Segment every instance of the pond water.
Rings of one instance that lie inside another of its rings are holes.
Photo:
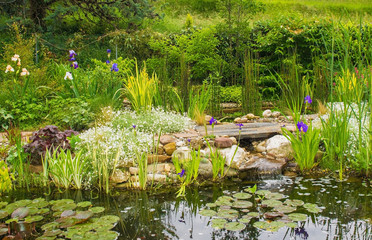
[[[371,187],[369,187],[359,179],[350,179],[344,182],[339,182],[330,178],[291,178],[281,177],[277,179],[265,179],[255,182],[227,182],[206,186],[200,186],[187,189],[185,198],[176,198],[175,189],[167,189],[163,187],[147,192],[141,191],[117,191],[107,195],[89,191],[73,191],[61,192],[44,189],[34,189],[30,191],[18,190],[2,197],[2,201],[11,202],[22,199],[31,199],[42,197],[48,200],[70,198],[77,202],[90,201],[96,206],[103,206],[107,210],[103,213],[118,215],[121,219],[114,230],[120,233],[119,239],[222,239],[314,239],[318,240],[325,239],[362,239],[368,240],[372,239],[371,234],[372,205],[371,198],[372,194]],[[291,228],[284,226],[273,232],[260,229],[253,226],[254,221],[263,220],[263,208],[255,206],[248,210],[261,212],[260,219],[251,219],[241,231],[232,231],[224,229],[219,230],[212,228],[211,217],[206,217],[199,214],[200,209],[208,209],[205,204],[214,202],[222,195],[232,195],[254,185],[257,182],[257,190],[268,190],[272,192],[284,194],[287,199],[298,199],[308,203],[317,204],[321,209],[321,213],[310,213],[298,208],[295,212],[307,214],[307,220],[297,223],[297,227]],[[40,228],[36,229],[41,232]]]

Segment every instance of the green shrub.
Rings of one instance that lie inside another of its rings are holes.
[[[88,128],[89,124],[93,121],[93,114],[88,103],[85,98],[70,98],[64,99],[60,97],[57,97],[47,102],[47,106],[49,110],[48,120],[53,124],[57,126],[65,129],[70,128],[79,131]]]
[[[242,102],[242,87],[240,86],[229,86],[225,87],[221,87],[220,92],[221,98],[221,102],[232,102],[241,104]]]

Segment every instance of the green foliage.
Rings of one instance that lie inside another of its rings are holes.
[[[12,120],[13,120],[13,116],[7,112],[7,110],[0,106],[0,127],[3,129],[7,129],[9,127],[11,119]]]
[[[210,84],[204,83],[200,89],[194,88],[189,94],[189,102],[188,115],[191,119],[195,121],[200,125],[204,124],[205,120],[205,110],[206,110],[210,100],[212,96],[211,97],[211,93],[212,85]]]
[[[224,169],[225,171],[225,164],[226,158],[222,156],[218,150],[219,149],[213,149],[210,145],[208,140],[207,142],[210,152],[210,156],[212,165],[213,181],[217,181],[220,177],[221,179],[223,178],[225,174]]]
[[[50,111],[47,118],[50,122],[64,129],[72,129],[78,131],[88,128],[89,124],[93,122],[93,114],[91,111],[90,107],[85,98],[70,98],[64,99],[60,97],[57,97],[47,102],[47,107]]]
[[[320,130],[314,128],[310,125],[308,128],[307,132],[304,133],[297,130],[295,134],[291,133],[290,131],[285,128],[282,128],[283,135],[291,142],[291,145],[295,155],[295,160],[299,167],[301,171],[310,170],[316,165],[315,160],[315,155],[317,154],[321,137],[320,134]]]
[[[242,87],[237,85],[233,85],[235,86],[230,86],[222,87],[220,88],[221,102],[228,103],[228,102],[232,102],[240,104],[242,103]]]
[[[13,175],[9,174],[7,163],[6,165],[5,161],[0,161],[0,195],[4,192],[8,192],[12,187],[12,176]]]

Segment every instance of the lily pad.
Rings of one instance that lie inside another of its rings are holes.
[[[269,223],[268,222],[258,221],[254,223],[253,226],[257,228],[264,229],[268,228],[269,227]]]
[[[19,208],[18,208],[11,214],[11,218],[15,218],[22,219],[28,215],[30,211],[30,209],[26,207],[21,207]]]
[[[232,206],[232,202],[228,201],[224,200],[226,201],[222,200],[218,200],[215,202],[216,206]]]
[[[279,205],[281,206],[276,206],[274,209],[279,212],[286,213],[290,213],[296,211],[296,208],[291,206],[285,205]]]
[[[63,233],[63,231],[59,229],[55,229],[47,231],[43,234],[43,236],[48,237],[52,237],[57,236]]]
[[[89,201],[83,201],[85,202],[80,202],[76,205],[79,207],[82,207],[83,208],[91,206],[93,204]]]
[[[232,207],[237,208],[249,208],[253,206],[253,204],[251,202],[247,201],[237,201],[233,203],[232,206]]]
[[[45,214],[50,212],[49,208],[41,208],[40,210],[39,208],[38,214]]]
[[[279,217],[282,217],[284,214],[280,212],[266,212],[265,214],[264,212],[264,217],[267,219],[271,219]]]
[[[41,236],[35,239],[36,240],[53,240],[57,238],[54,236],[49,237],[45,236]]]
[[[248,193],[244,193],[240,192],[241,193],[237,193],[233,195],[234,198],[239,199],[249,199],[252,195]]]
[[[264,195],[266,197],[264,198],[270,199],[277,200],[285,198],[285,196],[283,194],[279,193],[270,193],[272,192],[268,193]]]
[[[252,218],[244,218],[244,217],[238,220],[238,221],[242,223],[249,223],[251,219]]]
[[[237,211],[233,209],[220,209],[217,214],[217,216],[224,218],[231,219],[239,218],[238,217],[238,211]]]
[[[108,215],[100,217],[100,220],[98,221],[102,221],[108,223],[112,223],[112,224],[116,223],[121,219],[117,216],[111,215]]]
[[[8,228],[0,228],[0,236],[8,233]]]
[[[293,222],[290,222],[286,223],[286,226],[290,228],[296,228],[298,226],[297,223]]]
[[[0,210],[0,219],[2,219],[8,216],[10,214],[6,211],[2,210]]]
[[[77,206],[76,204],[72,202],[73,203],[64,203],[54,204],[52,208],[53,211],[64,212],[62,211],[69,210],[74,210]]]
[[[96,214],[100,213],[106,210],[105,209],[104,207],[93,207],[88,210]]]
[[[15,202],[14,204],[15,204],[20,207],[25,207],[32,203],[32,200],[26,199],[22,200],[20,200]]]
[[[217,219],[212,219],[212,227],[216,229],[223,229],[225,225],[227,222],[227,220],[220,218],[215,218]]]
[[[258,195],[265,195],[271,193],[270,191],[266,190],[257,190],[256,193]]]
[[[274,221],[269,223],[269,226],[270,227],[266,228],[266,230],[274,232],[279,230],[281,228],[285,226],[286,224],[282,222],[278,221]]]
[[[274,207],[281,206],[282,204],[282,202],[277,200],[273,200],[269,199],[271,200],[264,200],[262,201],[262,205],[266,205],[268,207]]]
[[[45,231],[49,231],[53,229],[57,229],[60,224],[56,222],[52,222],[45,224],[41,226],[41,229]]]
[[[17,218],[13,218],[9,219],[4,223],[8,224],[12,222],[17,222],[20,220]]]
[[[80,212],[74,216],[77,219],[82,220],[86,220],[92,217],[95,214],[91,211],[83,211],[81,212]]]
[[[284,203],[291,206],[296,207],[304,205],[304,202],[302,200],[294,199],[287,199]]]
[[[6,202],[0,202],[0,209],[1,209],[8,205],[8,203]]]
[[[218,206],[214,203],[207,203],[206,206],[210,208],[211,208]]]
[[[307,203],[303,205],[304,209],[305,207],[307,211],[313,213],[318,213],[322,211],[316,204],[308,203]]]
[[[232,197],[228,196],[221,196],[216,200],[219,201],[233,201],[234,199]]]
[[[247,214],[249,216],[254,218],[258,218],[259,217],[259,213],[257,212],[251,212]]]
[[[219,209],[231,209],[231,206],[222,205],[222,207],[221,205]]]
[[[242,223],[238,222],[230,222],[225,224],[225,228],[226,230],[235,231],[240,231],[246,228],[246,225]]]
[[[39,215],[33,215],[35,216],[30,216],[25,218],[25,222],[27,223],[31,223],[40,221],[44,219],[44,217]]]
[[[62,199],[58,200],[53,200],[49,202],[51,205],[67,204],[74,203],[74,200],[70,199]]]
[[[204,209],[200,211],[199,210],[199,214],[206,217],[211,217],[216,215],[217,213],[217,212],[213,210]]]
[[[68,217],[73,216],[77,213],[73,210],[65,210],[67,211],[63,211],[60,216],[63,217]]]
[[[291,219],[293,221],[306,221],[307,217],[307,215],[306,214],[296,213],[292,213],[288,215],[289,219]]]
[[[99,234],[99,238],[97,239],[113,240],[117,239],[117,238],[119,234],[117,232],[111,231],[107,231],[109,232],[98,232]]]

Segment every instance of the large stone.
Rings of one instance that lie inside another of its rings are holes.
[[[151,164],[147,166],[147,172],[150,173],[159,173],[159,174],[163,173],[167,173],[175,169],[174,165],[170,163],[160,163],[156,164]]]
[[[164,135],[160,137],[160,143],[164,145],[171,143],[176,141],[176,138],[170,135]]]
[[[199,138],[190,139],[190,143],[189,143],[193,149],[199,150],[198,149],[200,148],[201,150],[204,146],[204,142],[203,138],[197,137]]]
[[[174,142],[173,142],[166,144],[164,147],[164,149],[167,155],[169,155],[169,156],[173,154],[173,153],[176,149],[176,143]]]
[[[162,155],[164,152],[163,146],[160,142],[159,144],[156,145],[158,146],[154,146],[153,149],[153,153],[155,153],[159,155]]]
[[[110,178],[110,182],[113,183],[122,183],[128,181],[129,177],[130,177],[130,173],[127,171],[123,171],[119,169],[115,169],[115,171],[113,173]]]
[[[149,154],[148,157],[148,164],[151,164],[156,162],[158,163],[162,163],[167,162],[171,160],[171,156],[161,155]]]
[[[212,178],[213,176],[212,165],[210,161],[208,160],[202,160],[200,163],[198,173],[200,177],[205,178]]]
[[[266,174],[281,173],[283,167],[286,163],[286,161],[285,160],[281,158],[277,159],[270,159],[266,158],[261,155],[251,155],[247,157],[245,162],[239,166],[241,171],[251,170],[255,170],[259,175]]]
[[[268,118],[272,116],[272,111],[269,109],[265,110],[262,114],[262,115],[264,118]]]
[[[281,112],[277,111],[273,111],[275,112],[272,112],[272,117],[277,118],[281,116]]]
[[[260,152],[266,152],[266,148],[265,144],[266,146],[266,141],[263,141],[261,142],[255,146],[255,151]]]
[[[266,149],[267,153],[271,155],[276,157],[292,159],[293,157],[293,150],[291,146],[291,142],[286,138],[282,135],[275,135],[267,140],[266,143]]]
[[[182,147],[177,149],[173,152],[172,157],[173,158],[178,158],[179,161],[182,162],[186,160],[191,159],[191,150],[187,147]]]
[[[238,145],[233,145],[232,147],[223,149],[220,150],[221,155],[225,158],[225,164],[230,167],[235,169],[239,169],[240,167],[244,162],[246,153],[244,149],[237,146]]]
[[[149,182],[153,181],[156,182],[165,183],[166,181],[166,177],[167,179],[166,175],[160,174],[148,174],[147,177],[147,181]]]
[[[232,146],[233,145],[233,141],[229,138],[223,137],[219,137],[215,139],[215,146],[218,148],[228,148]]]

